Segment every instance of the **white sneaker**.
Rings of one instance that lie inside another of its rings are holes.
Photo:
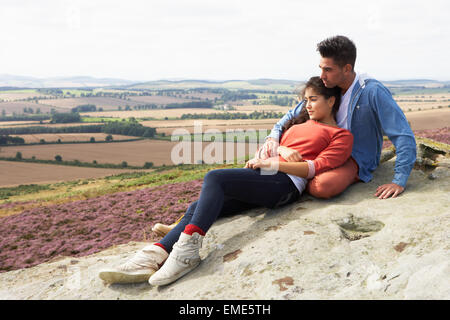
[[[165,250],[154,244],[147,246],[140,250],[128,261],[116,268],[110,269],[104,269],[99,272],[99,277],[107,283],[136,283],[148,281],[151,275],[157,271],[167,258],[169,254]]]
[[[192,236],[182,232],[180,235],[179,240],[174,244],[173,249],[163,266],[149,278],[149,283],[155,286],[168,284],[178,279],[198,266],[201,260],[199,254],[199,250],[201,247],[204,236],[194,232]]]

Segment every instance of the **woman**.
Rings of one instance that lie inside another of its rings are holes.
[[[115,269],[102,271],[99,275],[104,281],[112,283],[139,282],[148,280],[151,285],[163,285],[171,283],[197,267],[200,262],[199,252],[204,236],[216,219],[220,216],[262,206],[270,208],[276,208],[296,201],[305,188],[308,179],[319,173],[342,165],[351,155],[353,140],[352,134],[347,130],[339,128],[336,123],[335,116],[339,107],[341,94],[339,88],[326,88],[319,77],[313,77],[306,84],[301,96],[307,101],[306,107],[300,116],[287,125],[276,152],[264,150],[247,162],[244,168],[212,170],[205,175],[199,200],[192,203],[181,220],[160,242],[145,247],[124,264]],[[301,161],[287,163],[286,159],[294,154],[301,155]]]

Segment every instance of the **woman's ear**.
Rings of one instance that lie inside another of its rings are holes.
[[[336,97],[334,96],[332,96],[328,99],[327,100],[328,105],[331,109],[334,105],[336,100]]]

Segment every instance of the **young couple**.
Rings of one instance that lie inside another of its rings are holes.
[[[320,56],[321,76],[309,79],[301,94],[303,100],[277,123],[263,145],[251,160],[246,163],[244,168],[212,170],[205,175],[199,200],[192,203],[180,221],[157,243],[146,246],[120,267],[99,272],[99,277],[108,283],[128,283],[148,281],[153,285],[165,285],[175,281],[198,266],[200,262],[199,250],[206,233],[219,216],[234,213],[261,206],[275,208],[295,202],[305,189],[314,197],[327,198],[335,196],[357,181],[369,182],[372,178],[372,172],[378,167],[383,141],[383,135],[387,135],[395,146],[397,155],[393,182],[379,186],[374,195],[382,199],[398,196],[403,191],[416,159],[416,147],[414,135],[403,113],[391,96],[390,92],[378,81],[355,72],[356,48],[351,40],[343,36],[335,36],[320,42],[317,46]]]

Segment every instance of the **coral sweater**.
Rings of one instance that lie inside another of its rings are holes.
[[[318,122],[313,120],[309,120],[304,123],[291,126],[283,135],[280,141],[280,145],[296,150],[301,154],[303,159],[313,163],[315,175],[320,173],[341,166],[351,156],[353,143],[353,136],[349,130],[324,124]],[[286,162],[286,160],[279,155],[279,161]]]

